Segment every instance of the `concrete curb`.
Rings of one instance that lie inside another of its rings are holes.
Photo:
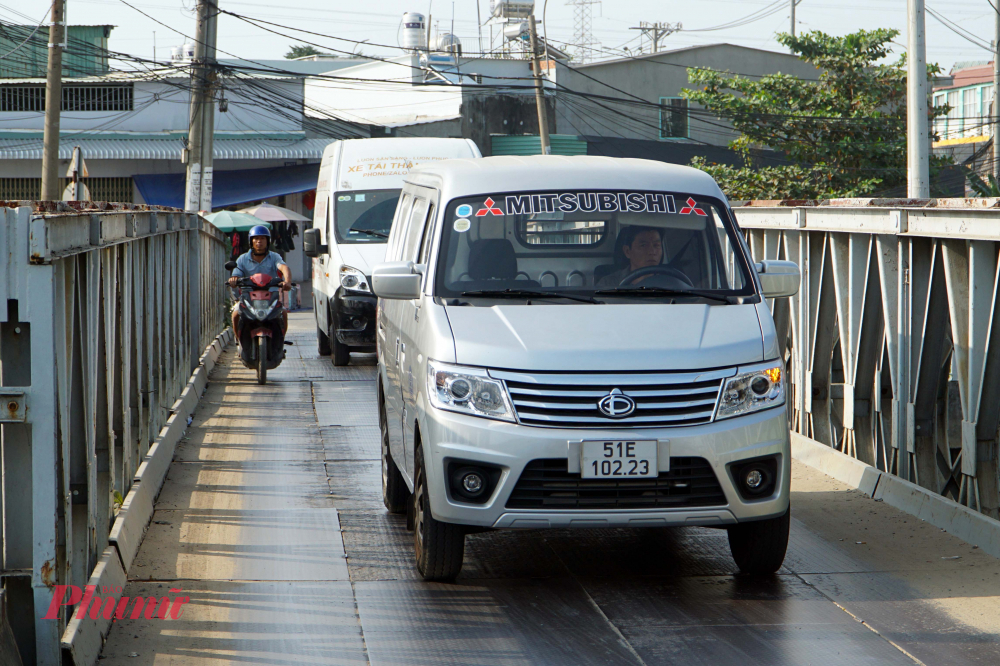
[[[187,428],[188,419],[195,409],[208,382],[208,375],[226,346],[230,344],[233,338],[231,329],[226,328],[205,350],[187,384],[169,411],[171,415],[153,443],[137,470],[131,487],[116,518],[109,535],[109,546],[95,568],[88,584],[117,589],[116,598],[120,598],[127,578],[127,573],[133,563],[153,514],[153,506],[173,457],[175,447]],[[96,663],[112,620],[92,620],[88,617],[82,620],[71,619],[61,639],[63,651],[78,666],[90,666]]]
[[[862,492],[867,496],[919,518],[971,544],[976,545],[991,555],[1000,558],[1000,522],[897,476],[882,472],[875,468],[816,441],[793,432],[791,436],[792,457]]]

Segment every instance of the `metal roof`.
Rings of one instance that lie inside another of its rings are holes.
[[[74,146],[80,146],[86,160],[112,160],[127,159],[150,160],[180,160],[184,142],[180,139],[88,139],[72,140],[64,137],[60,142],[59,159],[71,159]],[[321,159],[325,147],[336,139],[218,139],[214,141],[214,160],[261,159]],[[42,156],[42,138],[9,138],[0,140],[0,159],[21,160],[40,160]]]

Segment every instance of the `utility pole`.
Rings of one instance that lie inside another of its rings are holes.
[[[993,67],[993,95],[991,132],[993,144],[993,157],[990,171],[1000,183],[1000,152],[997,148],[997,137],[1000,126],[1000,98],[998,94],[1000,90],[1000,11],[994,11],[995,23],[995,35],[993,45],[994,50]]]
[[[41,200],[58,201],[61,197],[59,186],[59,148],[61,97],[62,55],[67,43],[67,31],[64,0],[53,0],[49,30],[47,72],[43,143]]]
[[[790,0],[790,34],[793,38],[796,33],[796,18],[795,14],[796,6],[796,0]]]
[[[652,52],[659,52],[659,42],[667,36],[682,29],[682,23],[671,24],[664,22],[656,22],[652,23],[641,21],[639,27],[631,27],[630,30],[640,30],[642,35],[650,39],[652,46]]]
[[[191,85],[192,91],[190,107],[188,140],[186,153],[187,163],[185,202],[185,211],[211,210],[212,189],[214,120],[214,93],[216,73],[215,60],[216,51],[217,11],[216,0],[199,0],[197,8],[197,20],[194,59],[192,63]]]
[[[925,43],[925,0],[908,0],[907,95],[907,196],[911,198],[930,198],[929,179],[929,141],[927,96],[926,89],[927,77]]]
[[[537,107],[541,152],[545,155],[551,154],[547,120],[547,113],[541,69],[540,56],[537,41],[536,21],[533,13],[529,19],[530,43],[533,69],[535,80],[536,103]]]

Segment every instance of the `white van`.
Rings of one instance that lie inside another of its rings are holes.
[[[318,179],[313,229],[305,231],[303,247],[307,256],[313,257],[312,288],[319,352],[323,355],[331,354],[335,365],[347,365],[351,349],[373,352],[375,343],[375,299],[370,289],[370,266],[384,259],[386,242],[404,178],[413,166],[453,158],[478,158],[482,155],[472,140],[439,138],[378,138],[336,141],[325,148]]]
[[[470,529],[706,526],[727,528],[733,557],[745,573],[771,573],[782,564],[788,539],[790,459],[783,358],[766,298],[795,294],[800,272],[793,262],[767,261],[754,265],[726,199],[711,176],[691,168],[630,158],[536,156],[447,161],[414,169],[406,179],[384,262],[373,267],[373,288],[378,297],[378,384],[384,503],[390,511],[408,513],[415,536],[416,566],[425,579],[454,579],[462,565],[464,536]]]

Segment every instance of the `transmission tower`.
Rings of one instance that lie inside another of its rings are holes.
[[[600,0],[568,0],[566,4],[574,7],[574,37],[573,42],[575,46],[574,53],[576,62],[586,63],[592,60],[599,45],[598,41],[593,38],[592,29],[592,5],[600,4]]]

